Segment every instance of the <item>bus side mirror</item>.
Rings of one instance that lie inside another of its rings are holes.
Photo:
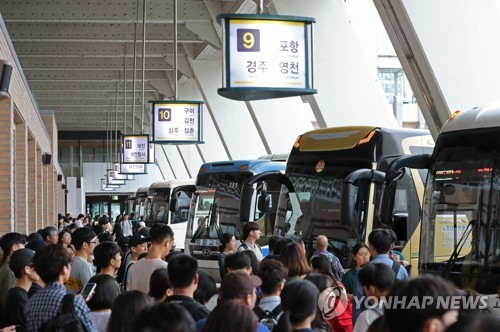
[[[341,197],[342,204],[340,209],[341,221],[341,225],[351,225],[358,221],[358,212],[355,207],[359,190],[359,186],[361,182],[366,180],[377,183],[382,183],[386,173],[370,169],[359,169],[354,171],[345,177],[342,184]]]
[[[397,179],[395,179],[390,181],[386,181],[383,186],[381,198],[380,202],[379,217],[381,223],[388,226],[392,224],[393,218],[393,214],[395,197],[397,185]],[[404,171],[401,172],[404,174]]]
[[[395,213],[393,217],[393,222],[392,227],[394,231],[396,234],[398,241],[408,241],[408,229],[407,225],[408,221],[408,214],[406,213]]]
[[[173,213],[176,211],[178,198],[181,194],[181,192],[182,192],[186,193],[189,197],[193,198],[192,196],[193,194],[197,195],[196,188],[194,185],[182,185],[184,186],[179,186],[173,189],[171,195],[169,205],[169,211]]]
[[[396,159],[391,162],[387,170],[381,196],[379,214],[379,220],[386,225],[391,225],[393,220],[393,214],[397,185],[398,180],[402,178],[405,174],[405,167],[420,169],[428,169],[432,164],[432,156],[428,154],[421,154],[423,155],[407,156],[403,156]]]
[[[271,208],[271,196],[269,195],[264,196],[260,195],[258,201],[258,210],[261,212],[268,212]]]
[[[176,197],[171,197],[170,203],[169,204],[169,208],[170,212],[175,212],[177,203],[177,197],[175,196]]]

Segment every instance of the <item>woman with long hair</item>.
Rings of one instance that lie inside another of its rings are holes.
[[[207,332],[234,331],[245,332],[253,332],[257,330],[258,326],[257,318],[253,311],[239,299],[233,299],[229,300],[224,300],[216,306],[216,308],[211,312],[205,325],[202,331]]]
[[[295,242],[291,242],[282,248],[280,254],[280,260],[288,269],[288,273],[287,282],[297,278],[305,278],[310,272],[309,266],[304,251],[299,243]]]
[[[132,323],[142,310],[153,304],[153,300],[150,297],[138,290],[133,290],[121,294],[116,298],[112,308],[112,311],[108,326],[107,332],[132,332],[134,331]]]
[[[64,229],[58,233],[58,244],[64,247],[71,255],[71,257],[73,257],[75,253],[75,251],[74,247],[71,243],[72,238],[71,236],[71,232],[66,229]]]
[[[339,310],[343,312],[328,320],[328,322],[334,332],[351,332],[353,328],[352,323],[352,304],[348,299],[343,284],[338,280],[333,272],[332,264],[326,255],[320,255],[313,257],[311,262],[312,264],[313,273],[317,276],[324,277],[324,283],[317,283],[322,280],[320,279],[311,278],[321,292],[328,288],[329,288],[333,291],[338,291],[346,296],[336,298],[334,308],[340,308],[345,306],[345,311]]]
[[[221,278],[222,279],[227,272],[226,268],[225,267],[225,259],[228,254],[235,252],[236,246],[236,240],[233,234],[229,233],[224,233],[221,238],[220,243],[219,251],[220,253],[218,261],[220,274]]]
[[[92,277],[89,281],[91,283],[96,283],[96,287],[93,296],[87,303],[88,306],[91,311],[92,318],[97,327],[100,332],[106,332],[111,314],[111,309],[116,299],[120,293],[119,285],[117,283],[114,278],[109,275],[104,274],[100,274]]]
[[[347,293],[353,294],[354,290],[354,284],[357,277],[357,274],[360,268],[365,264],[369,262],[370,255],[368,246],[364,243],[358,243],[353,247],[352,252],[355,264],[342,278],[342,282],[345,288]]]

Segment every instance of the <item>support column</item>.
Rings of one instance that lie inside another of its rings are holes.
[[[49,166],[44,165],[43,168],[43,177],[44,191],[43,189],[44,195],[44,227],[48,226],[52,224],[50,218],[49,220],[50,203],[49,178]]]
[[[29,204],[28,203],[28,132],[26,124],[23,122],[16,125],[16,147],[15,151],[16,155],[15,159],[16,167],[15,171],[16,175],[15,181],[16,213],[14,221],[16,225],[16,231],[22,233],[28,234],[28,220],[29,216],[28,209]]]
[[[57,218],[55,214],[55,211],[56,193],[54,189],[55,187],[55,183],[56,179],[55,170],[53,165],[51,165],[46,167],[48,175],[47,180],[48,180],[47,195],[48,203],[47,201],[48,213],[48,225],[52,225],[56,224],[57,226]]]
[[[27,193],[28,209],[28,214],[29,218],[28,223],[28,234],[34,232],[39,228],[37,222],[39,218],[39,212],[37,199],[38,195],[37,176],[38,169],[37,164],[37,147],[35,139],[28,139],[28,189]]]
[[[0,233],[10,232],[14,230],[14,226],[13,222],[15,210],[14,201],[14,152],[14,133],[15,129],[12,108],[12,103],[10,99],[0,101],[0,123],[3,123],[0,127]]]
[[[46,226],[53,225],[54,223],[53,217],[54,213],[54,173],[52,170],[52,165],[48,166],[46,166],[45,169],[47,176],[47,215]]]
[[[37,229],[35,230],[45,227],[44,212],[45,214],[44,201],[44,195],[43,174],[43,170],[44,166],[42,164],[42,154],[41,150],[37,147],[36,157],[37,163],[37,198],[37,208],[38,212],[36,225]]]

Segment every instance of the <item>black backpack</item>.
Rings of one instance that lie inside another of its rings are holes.
[[[259,323],[265,326],[271,331],[273,331],[273,330],[278,323],[278,321],[283,311],[281,304],[279,304],[271,311],[261,309],[259,306],[254,307],[254,313],[257,315]]]
[[[126,264],[128,257],[132,256],[131,255],[131,251],[129,251],[123,256],[122,261],[122,263],[120,267],[117,272],[116,281],[120,284],[123,282],[125,273],[126,273],[126,268],[127,268]]]
[[[393,261],[392,270],[394,271],[395,275],[395,279],[397,279],[397,276],[399,271],[401,267],[401,264],[397,261]]]
[[[83,324],[80,319],[77,315],[75,311],[74,304],[74,294],[67,294],[62,298],[61,310],[58,315],[51,319],[45,326],[41,331],[46,332],[87,332]]]

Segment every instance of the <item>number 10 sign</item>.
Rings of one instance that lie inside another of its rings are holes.
[[[150,101],[153,105],[152,109],[153,115],[153,143],[185,144],[190,143],[202,143],[202,108],[203,102],[193,101]]]

